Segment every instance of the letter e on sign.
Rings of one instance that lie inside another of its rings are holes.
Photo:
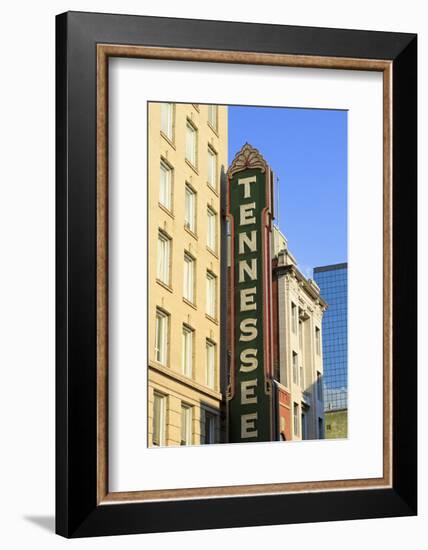
[[[257,386],[257,379],[253,379],[251,380],[241,381],[241,402],[243,405],[250,404],[257,404],[257,397],[255,393],[255,389]]]
[[[241,439],[249,438],[253,438],[258,436],[258,432],[256,426],[256,422],[258,417],[257,412],[246,414],[241,416]]]
[[[256,220],[254,214],[254,210],[256,207],[256,202],[240,205],[240,225],[248,225],[255,224]]]

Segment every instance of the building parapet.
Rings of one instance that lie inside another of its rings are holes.
[[[294,276],[298,281],[306,292],[312,299],[317,300],[321,307],[327,309],[328,305],[326,301],[322,298],[320,294],[320,290],[317,284],[312,281],[312,279],[308,279],[300,272],[296,266],[292,264],[285,265],[281,265],[277,264],[279,265],[274,265],[273,270],[275,275],[278,276],[289,274]]]

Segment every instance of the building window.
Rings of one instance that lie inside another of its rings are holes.
[[[214,189],[217,189],[217,155],[214,150],[210,147],[208,147],[208,176],[207,180],[209,185]]]
[[[153,446],[161,446],[165,445],[166,423],[166,396],[156,392],[154,393],[153,408],[153,435],[152,440]]]
[[[196,193],[189,184],[186,183],[185,188],[185,227],[194,233],[196,228]]]
[[[294,435],[298,436],[299,434],[299,407],[297,403],[294,403],[293,410],[293,425]]]
[[[167,365],[168,351],[168,342],[169,320],[169,315],[161,310],[157,309],[156,312],[156,318],[155,341],[155,357],[156,361],[163,365]]]
[[[164,135],[171,141],[173,141],[173,127],[174,105],[171,103],[161,103],[161,130]]]
[[[182,371],[184,375],[190,378],[192,377],[193,369],[193,330],[183,324],[182,335]]]
[[[324,431],[323,420],[322,418],[318,418],[318,435],[319,439],[324,439]]]
[[[279,367],[280,377],[280,381],[284,386],[288,387],[288,367],[283,368],[283,370],[282,371],[280,365]]]
[[[292,301],[291,305],[292,323],[292,330],[295,334],[297,331],[297,307]]]
[[[292,354],[292,363],[293,379],[293,383],[297,385],[299,383],[298,360],[298,355],[297,353],[293,351]]]
[[[190,406],[182,404],[181,409],[181,445],[192,445],[192,409]]]
[[[348,344],[347,340],[348,318],[348,268],[346,263],[328,268],[314,268],[314,279],[320,288],[321,296],[328,302],[328,307],[321,319],[317,319],[314,325],[319,327],[319,357],[323,359],[323,403],[325,411],[337,409],[346,409],[348,405]],[[314,333],[314,355],[316,352],[316,342],[317,334]],[[333,426],[333,432],[337,435]],[[327,436],[330,433],[326,431]]]
[[[195,168],[197,164],[196,158],[197,160],[197,131],[195,127],[188,120],[186,127],[186,158]]]
[[[158,236],[158,250],[157,273],[157,278],[166,285],[170,285],[170,259],[171,243],[171,239],[165,235],[162,231],[159,231]]]
[[[188,253],[184,253],[184,265],[183,288],[183,295],[185,299],[194,304],[194,296],[195,274],[195,261]]]
[[[206,300],[206,313],[213,318],[216,318],[216,279],[215,275],[211,272],[207,270],[207,277]]]
[[[214,343],[208,340],[206,342],[206,384],[211,388],[215,388],[215,367],[216,351],[216,347]]]
[[[171,167],[163,161],[161,159],[160,166],[160,177],[159,196],[159,200],[160,204],[169,210],[171,210],[172,200],[172,175],[173,171]]]
[[[304,370],[303,366],[300,366],[299,373],[300,371],[300,386],[302,390],[305,388],[305,383]]]
[[[307,416],[306,412],[302,410],[301,418],[302,434],[302,439],[305,440],[308,438],[307,435]]]
[[[207,245],[212,251],[216,251],[216,244],[217,216],[215,212],[209,207],[207,209]]]
[[[216,420],[216,416],[214,414],[207,412],[205,412],[205,430],[204,443],[207,444],[211,444],[215,443]]]
[[[210,125],[213,129],[217,130],[218,126],[218,106],[216,105],[208,105],[208,121]]]
[[[298,324],[299,332],[299,348],[302,349],[303,347],[303,323],[300,319]]]
[[[316,352],[319,356],[321,352],[320,333],[320,329],[317,327],[315,327],[315,342]]]
[[[322,379],[322,375],[318,370],[317,373],[317,390],[318,400],[321,401],[323,400],[323,396]]]

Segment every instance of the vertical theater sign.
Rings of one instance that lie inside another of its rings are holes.
[[[275,439],[272,394],[272,328],[271,295],[271,268],[272,172],[259,151],[247,143],[235,157],[228,171],[228,216],[231,233],[231,314],[230,318],[231,342],[231,361],[230,384],[228,394],[229,442],[271,441]]]

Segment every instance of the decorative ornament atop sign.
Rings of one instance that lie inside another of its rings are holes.
[[[259,151],[248,143],[245,143],[241,150],[237,153],[229,168],[227,173],[229,178],[230,178],[236,173],[243,170],[248,169],[256,168],[260,169],[263,173],[267,170],[267,164],[265,160]]]

